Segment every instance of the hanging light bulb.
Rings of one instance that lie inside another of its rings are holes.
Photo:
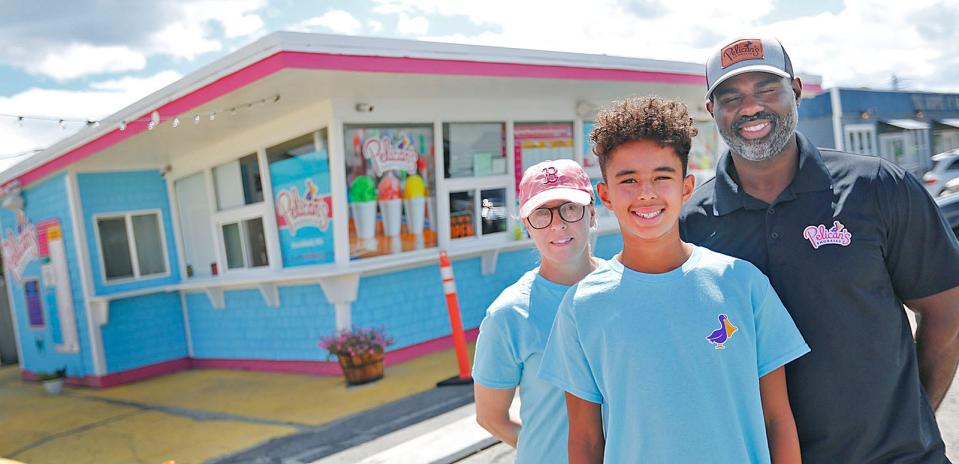
[[[21,128],[23,125],[24,116],[18,116],[17,125],[18,128]]]
[[[279,101],[281,97],[280,96],[278,93],[274,98],[273,101],[273,103],[275,103]]]
[[[150,123],[152,123],[153,127],[156,127],[160,122],[160,115],[158,111],[152,111],[151,116]]]
[[[154,121],[150,121],[148,124],[148,130],[152,131],[155,127],[156,125]]]
[[[127,125],[126,121],[121,121],[119,125],[119,130],[121,131],[125,131],[127,127]]]
[[[236,106],[230,109],[231,116],[236,116],[237,112]]]
[[[65,123],[66,122],[62,119],[61,118],[58,122],[58,125],[61,130],[64,130],[66,126]]]
[[[179,118],[177,117],[175,117],[172,122],[172,127],[176,128],[177,127],[179,126],[180,122]]]
[[[200,115],[196,113],[193,119],[194,124],[198,124],[200,121]]]
[[[211,112],[209,116],[210,121],[214,121],[216,113],[215,112]]]
[[[93,121],[93,126],[94,128],[98,128],[100,125],[100,121]]]

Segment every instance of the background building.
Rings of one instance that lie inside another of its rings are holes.
[[[880,156],[918,174],[930,168],[932,155],[959,147],[959,94],[955,94],[839,88],[833,88],[800,104],[799,130],[809,137],[817,146],[842,149],[851,152]]]

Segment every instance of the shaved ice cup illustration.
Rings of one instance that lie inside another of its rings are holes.
[[[376,228],[376,188],[373,180],[367,176],[361,175],[355,178],[349,189],[349,201],[357,236],[366,250],[374,252],[377,248],[377,242],[375,234]]]
[[[413,174],[407,178],[404,190],[404,197],[408,232],[414,235],[414,249],[420,249],[424,248],[424,241],[423,232],[424,228],[426,200],[425,193],[426,193],[423,180],[419,175]]]
[[[400,183],[398,178],[391,172],[387,172],[381,179],[377,191],[377,197],[383,217],[384,229],[384,235],[390,238],[391,244],[391,253],[398,253],[402,251],[402,244],[400,238],[400,232],[402,217],[402,202],[400,192]]]

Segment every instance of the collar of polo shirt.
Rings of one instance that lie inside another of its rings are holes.
[[[830,173],[824,163],[818,149],[804,136],[796,132],[799,155],[799,168],[796,176],[783,193],[783,200],[794,198],[795,194],[829,189],[833,187]],[[714,183],[715,189],[714,202],[715,214],[721,216],[741,208],[750,209],[765,209],[769,205],[746,194],[740,187],[730,151],[728,151],[720,158]]]

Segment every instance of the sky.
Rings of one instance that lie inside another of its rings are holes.
[[[0,116],[0,161],[0,171],[80,129],[85,123],[68,121],[102,119],[202,67],[271,32],[281,30],[382,37],[686,61],[703,63],[712,49],[731,37],[760,34],[777,36],[786,47],[798,72],[820,75],[826,88],[835,86],[891,89],[894,74],[902,90],[959,92],[959,0],[754,0],[747,3],[712,0],[363,0],[212,0],[131,2],[124,0],[0,0]],[[44,117],[51,120],[22,119],[16,116]]]

